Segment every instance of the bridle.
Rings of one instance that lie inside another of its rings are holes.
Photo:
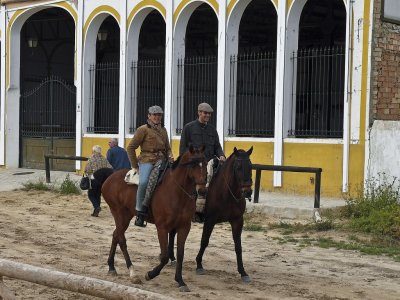
[[[234,162],[232,163],[233,167],[233,175],[236,180],[239,181],[239,177],[237,173],[238,172],[236,167],[235,166],[237,162],[242,162],[241,165],[241,170],[244,177],[242,182],[240,182],[240,189],[251,186],[251,170],[250,171],[248,175],[246,172],[245,167],[243,163],[244,161],[249,162],[250,166],[251,164],[250,158],[241,158],[235,155]],[[242,199],[247,198],[249,198],[249,202],[251,200],[250,197],[244,197],[242,193],[240,198],[239,198],[235,196],[224,173],[222,171],[222,175],[224,179],[226,185],[232,197],[234,198],[236,202],[238,202]],[[250,182],[249,184],[243,184],[243,182],[246,183],[246,182]]]

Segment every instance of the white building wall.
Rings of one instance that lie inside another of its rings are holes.
[[[388,177],[389,181],[395,178],[400,181],[400,161],[399,157],[400,149],[400,121],[388,121],[376,120],[370,130],[368,138],[370,139],[369,148],[369,154],[367,158],[368,162],[367,169],[367,180],[372,180],[377,179],[384,174]],[[396,184],[400,184],[398,180]]]

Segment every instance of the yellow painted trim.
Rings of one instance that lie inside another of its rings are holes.
[[[229,17],[234,7],[238,1],[239,0],[231,0],[228,5],[227,8],[226,12],[227,18]],[[280,0],[271,0],[275,5],[275,7],[278,7],[278,1]]]
[[[63,2],[59,3],[56,3],[51,6],[55,6],[63,8],[69,12],[72,16],[74,20],[76,26],[78,18],[78,15],[76,11],[75,11],[71,5],[67,2]]]
[[[120,15],[117,10],[110,6],[106,5],[103,5],[98,7],[91,12],[84,25],[83,32],[83,36],[85,41],[86,34],[89,26],[92,21],[96,15],[101,14],[99,13],[105,12],[109,13],[111,15],[117,20],[118,24],[120,24]]]
[[[177,19],[179,15],[183,9],[188,3],[192,1],[193,0],[182,0],[177,7],[173,15],[173,24],[175,27]],[[213,7],[217,14],[218,16],[219,12],[219,5],[217,1],[215,0],[203,0],[202,2],[206,3],[207,2]]]
[[[10,55],[9,55],[11,51],[10,48],[10,35],[11,29],[17,17],[24,13],[26,11],[24,10],[17,10],[13,15],[8,23],[6,41],[7,39],[6,58],[6,88],[7,90],[10,86]]]
[[[286,4],[287,4],[286,7],[286,14],[288,12],[294,0],[285,0],[287,1]]]
[[[26,9],[17,10],[13,15],[10,20],[8,24],[7,30],[6,41],[7,39],[6,60],[6,88],[7,90],[10,86],[10,58],[9,54],[11,53],[10,46],[10,36],[11,29],[14,23],[19,16],[24,13],[30,10],[30,8],[26,8]],[[52,6],[59,7],[64,9],[68,11],[72,16],[74,20],[75,24],[76,24],[78,15],[77,14],[77,13],[69,3],[65,2],[49,5]]]
[[[365,138],[366,115],[367,97],[367,90],[369,62],[369,47],[370,15],[370,10],[371,0],[365,0],[364,3],[363,35],[363,39],[362,62],[362,67],[361,90],[361,95],[360,118],[360,143],[364,144]]]
[[[129,15],[127,21],[127,28],[129,28],[134,17],[137,13],[140,10],[145,7],[152,7],[158,10],[164,18],[165,21],[166,17],[166,8],[159,2],[155,0],[144,0],[135,6]]]

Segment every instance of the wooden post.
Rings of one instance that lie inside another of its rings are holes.
[[[108,299],[130,299],[173,300],[170,297],[136,288],[102,280],[73,274],[60,272],[11,261],[10,260],[0,259],[0,276],[5,276],[55,288]],[[16,298],[9,297],[4,291],[0,290],[4,299],[5,300],[14,299]]]

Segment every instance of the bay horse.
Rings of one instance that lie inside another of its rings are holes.
[[[239,150],[235,147],[233,153],[221,166],[210,182],[207,193],[204,215],[205,219],[202,234],[200,248],[196,260],[197,265],[196,269],[196,273],[200,275],[206,274],[202,264],[202,259],[214,227],[217,223],[228,222],[231,224],[232,234],[234,242],[237,262],[237,268],[243,282],[250,282],[251,280],[245,270],[243,265],[242,254],[241,235],[244,222],[243,215],[246,208],[246,198],[250,198],[252,194],[252,164],[250,158],[253,148],[252,146],[248,151]],[[168,246],[169,256],[172,261],[175,259],[174,254],[174,237],[172,232],[170,238],[170,242]]]
[[[197,193],[206,194],[206,168],[207,164],[204,154],[204,147],[200,149],[191,147],[174,162],[171,168],[167,169],[161,182],[154,191],[149,209],[148,222],[155,224],[157,231],[161,253],[159,264],[145,275],[146,280],[150,280],[158,276],[163,268],[168,262],[168,233],[174,231],[177,235],[177,259],[175,277],[181,291],[190,291],[182,277],[182,269],[185,243],[191,227],[191,220],[195,210],[195,197],[192,192],[196,189]],[[102,186],[102,194],[109,207],[114,219],[116,228],[113,233],[112,241],[108,259],[109,274],[116,274],[114,259],[117,245],[119,245],[125,259],[131,277],[133,277],[133,265],[127,250],[125,233],[135,213],[137,185],[128,185],[123,181],[128,170],[121,170],[113,173],[106,179]]]

